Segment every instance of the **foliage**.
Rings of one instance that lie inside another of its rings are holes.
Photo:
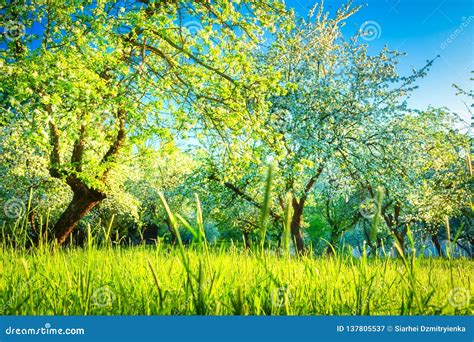
[[[4,35],[0,57],[0,202],[5,208],[11,200],[20,201],[21,213],[0,212],[11,241],[19,228],[37,244],[42,231],[64,244],[69,233],[78,227],[72,239],[82,245],[90,232],[97,240],[128,244],[159,241],[176,244],[180,237],[187,245],[196,239],[185,223],[198,221],[194,196],[198,194],[207,222],[203,229],[224,244],[257,245],[289,254],[292,240],[297,254],[305,254],[309,243],[317,254],[342,252],[341,244],[377,256],[396,242],[402,251],[408,247],[409,227],[417,244],[425,246],[429,238],[436,245],[440,238],[472,255],[472,170],[470,136],[460,129],[460,118],[443,108],[411,109],[406,103],[418,80],[426,75],[434,60],[409,75],[399,75],[398,66],[403,54],[385,47],[375,54],[360,39],[360,33],[348,38],[341,33],[346,21],[360,10],[349,3],[330,15],[320,3],[304,19],[287,10],[281,1],[167,1],[85,2],[36,1],[7,1],[1,10],[4,18],[26,25],[26,36],[12,40]],[[180,218],[173,223],[159,199],[160,192]],[[472,93],[455,86],[458,93],[472,100]],[[84,206],[78,213],[71,212],[79,204]],[[267,177],[267,165],[275,165]]]

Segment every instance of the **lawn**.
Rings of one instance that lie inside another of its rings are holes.
[[[469,297],[473,290],[473,260],[463,259],[407,258],[403,259],[385,258],[359,259],[340,254],[331,258],[293,257],[242,251],[236,248],[204,248],[192,247],[174,248],[162,246],[116,247],[96,247],[91,245],[83,249],[62,248],[54,249],[44,247],[31,250],[15,250],[5,247],[1,249],[0,278],[0,313],[4,315],[435,315],[468,315],[473,313],[474,303]]]

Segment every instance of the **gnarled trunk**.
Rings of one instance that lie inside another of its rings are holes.
[[[73,168],[75,172],[70,172],[67,167],[62,166],[60,151],[60,131],[54,122],[49,121],[51,144],[52,148],[50,156],[50,175],[55,178],[65,180],[73,192],[73,199],[57,221],[54,227],[54,231],[55,237],[59,244],[64,244],[67,239],[79,222],[86,214],[106,197],[105,193],[90,187],[78,176],[82,171],[86,132],[86,127],[83,123],[80,128],[78,137],[74,144],[71,157],[70,164]],[[104,167],[104,172],[97,174],[97,179],[103,184],[105,184],[109,172],[119,152],[123,145],[126,138],[125,121],[126,113],[123,109],[119,109],[117,115],[119,129],[116,138],[111,144],[100,162]],[[53,108],[50,104],[44,107],[48,113],[53,117]]]
[[[81,219],[93,208],[101,201],[105,198],[105,195],[95,190],[82,189],[80,190],[76,190],[70,203],[66,209],[59,218],[54,227],[55,237],[59,244],[64,244],[71,233],[75,228]]]
[[[299,254],[304,254],[305,250],[305,246],[301,230],[302,219],[303,209],[303,205],[295,202],[297,201],[293,201],[293,208],[294,210],[291,222],[290,229],[296,252]]]

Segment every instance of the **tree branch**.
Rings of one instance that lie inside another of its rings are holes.
[[[214,174],[211,175],[207,177],[209,178],[207,179],[216,181],[222,184],[227,188],[232,191],[237,195],[242,198],[259,209],[262,209],[262,205],[249,195],[235,185],[229,182],[223,182]],[[273,211],[270,211],[270,216],[274,219],[280,221],[282,217]]]
[[[52,150],[50,156],[50,167],[49,172],[52,177],[57,178],[61,178],[62,175],[60,171],[61,167],[60,151],[59,140],[60,136],[59,131],[57,127],[52,120],[49,123],[51,140]]]
[[[75,143],[74,144],[73,150],[71,158],[71,163],[77,172],[81,172],[82,170],[82,165],[84,149],[84,144],[85,126],[86,125],[82,124],[80,129],[79,136]]]
[[[236,80],[231,77],[223,72],[214,67],[210,65],[187,50],[182,46],[180,46],[167,37],[163,35],[156,31],[152,32],[165,41],[171,46],[180,52],[185,54],[195,62],[205,68],[213,72],[232,83],[233,84],[237,85],[237,84]],[[151,47],[147,45],[147,49]]]
[[[105,164],[106,166],[105,170],[101,178],[102,181],[105,181],[109,172],[111,168],[110,163],[114,161],[117,156],[119,151],[123,145],[125,141],[126,137],[125,120],[126,113],[124,109],[119,109],[118,111],[119,129],[115,141],[111,145],[106,153],[102,159],[101,164]]]

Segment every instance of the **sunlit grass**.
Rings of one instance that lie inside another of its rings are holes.
[[[384,315],[473,314],[473,302],[469,300],[473,289],[472,279],[473,262],[466,259],[453,260],[414,258],[405,263],[396,259],[360,259],[339,255],[331,258],[289,257],[258,253],[253,254],[233,248],[223,249],[211,248],[205,252],[185,248],[184,253],[189,269],[184,266],[182,251],[158,246],[120,247],[112,248],[60,249],[53,251],[42,249],[21,251],[5,248],[1,250],[0,283],[0,313],[8,315],[168,315],[172,314],[189,315],[199,314],[212,315]]]

